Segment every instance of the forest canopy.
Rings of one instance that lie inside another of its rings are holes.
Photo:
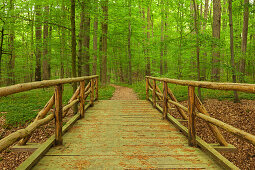
[[[131,83],[136,81],[144,80],[144,75],[151,75],[171,78],[213,81],[255,82],[255,64],[253,55],[255,50],[255,35],[254,2],[247,0],[197,0],[115,0],[54,0],[37,1],[31,0],[3,0],[0,4],[0,81],[2,86],[25,82],[96,74],[100,75],[101,84],[105,84],[110,81]]]

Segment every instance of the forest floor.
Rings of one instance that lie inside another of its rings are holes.
[[[216,99],[204,99],[204,105],[207,110],[211,116],[231,125],[238,128],[255,135],[255,100],[242,100],[241,103],[234,103],[228,100],[220,101]],[[237,152],[227,153],[220,153],[223,155],[241,169],[255,169],[255,147],[252,145],[237,138],[226,131],[222,130],[224,136],[229,143],[233,145],[237,148]],[[28,156],[32,154],[31,152],[14,152],[10,149],[8,149],[1,153],[0,154],[0,169],[14,169],[20,165]],[[34,132],[29,142],[38,143],[42,143],[47,140],[50,136],[54,134],[54,121],[51,121],[50,123],[41,127]],[[110,85],[116,89],[111,99],[112,100],[137,100],[139,99],[137,95],[131,88],[114,85]],[[199,136],[204,140],[209,143],[216,143],[215,139],[207,126],[201,119],[197,119],[196,123],[197,135]],[[26,127],[28,124],[17,128],[7,129],[5,127],[5,121],[4,117],[0,117],[0,139],[19,129]],[[176,118],[180,118],[180,116],[176,110],[171,110],[171,114]],[[72,112],[69,112],[68,116],[65,121],[66,121],[72,117]],[[187,101],[183,101],[182,104],[187,106]],[[47,128],[47,131],[43,130]]]

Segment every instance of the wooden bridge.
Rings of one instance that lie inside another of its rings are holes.
[[[56,86],[55,93],[45,106],[38,114],[34,122],[30,124],[27,128],[20,130],[0,140],[0,151],[7,148],[16,142],[20,140],[20,145],[25,145],[34,130],[38,127],[55,119],[55,134],[44,143],[24,162],[17,169],[131,169],[239,169],[221,155],[217,150],[224,150],[233,149],[225,140],[216,126],[220,127],[232,133],[254,145],[255,137],[243,131],[210,117],[201,103],[194,93],[194,88],[199,86],[205,88],[228,90],[236,90],[255,93],[255,86],[247,84],[230,84],[187,81],[146,77],[146,88],[147,100],[103,100],[95,101],[98,97],[98,76],[91,76],[69,79],[53,80],[38,82],[15,85],[10,87],[0,88],[0,96],[4,96],[37,88],[52,86]],[[213,145],[208,144],[197,136],[195,130],[195,116],[196,116],[206,121],[220,145]],[[166,83],[173,83],[188,86],[189,98],[189,108],[185,107],[178,102],[169,88]],[[64,83],[80,82],[80,85],[66,106],[62,107],[62,88]],[[68,110],[79,102],[79,111],[62,127],[62,119]],[[183,118],[183,121],[187,120],[189,124],[187,129],[181,123],[170,114],[170,107],[175,106],[177,110]],[[47,114],[54,104],[54,113]],[[158,87],[162,83],[162,88]],[[196,108],[199,112],[194,112]],[[151,91],[152,97],[149,96]]]

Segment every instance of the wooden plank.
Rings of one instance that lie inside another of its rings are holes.
[[[233,145],[229,144],[226,146],[221,146],[221,145],[217,143],[218,144],[208,144],[211,146],[216,150],[222,152],[236,152],[237,150],[237,148]]]
[[[33,152],[37,149],[39,148],[40,144],[38,143],[26,143],[26,145],[16,145],[11,148],[12,151],[15,152]]]
[[[62,136],[62,85],[57,85],[55,89],[55,139],[56,137],[55,144],[58,145],[62,145],[63,141]]]
[[[189,115],[188,128],[189,131],[188,140],[190,146],[196,146],[196,138],[195,121],[195,87],[193,86],[188,86],[188,111]]]
[[[48,151],[54,144],[55,142],[55,135],[52,135],[49,139],[45,140],[47,141],[45,142],[39,146],[39,148],[31,155],[21,164],[20,165],[16,170],[30,170]],[[62,131],[63,134],[67,132],[70,128],[80,117],[80,113],[78,113],[74,116],[63,126]]]

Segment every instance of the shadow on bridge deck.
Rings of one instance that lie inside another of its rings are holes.
[[[104,100],[96,102],[94,106],[85,112],[85,118],[77,121],[74,125],[63,137],[63,145],[51,148],[33,169],[120,169],[161,168],[178,169],[182,168],[189,169],[221,169],[211,158],[198,148],[189,147],[187,138],[166,120],[162,120],[162,114],[152,107],[148,101],[142,100],[124,100],[120,101],[116,100]]]

